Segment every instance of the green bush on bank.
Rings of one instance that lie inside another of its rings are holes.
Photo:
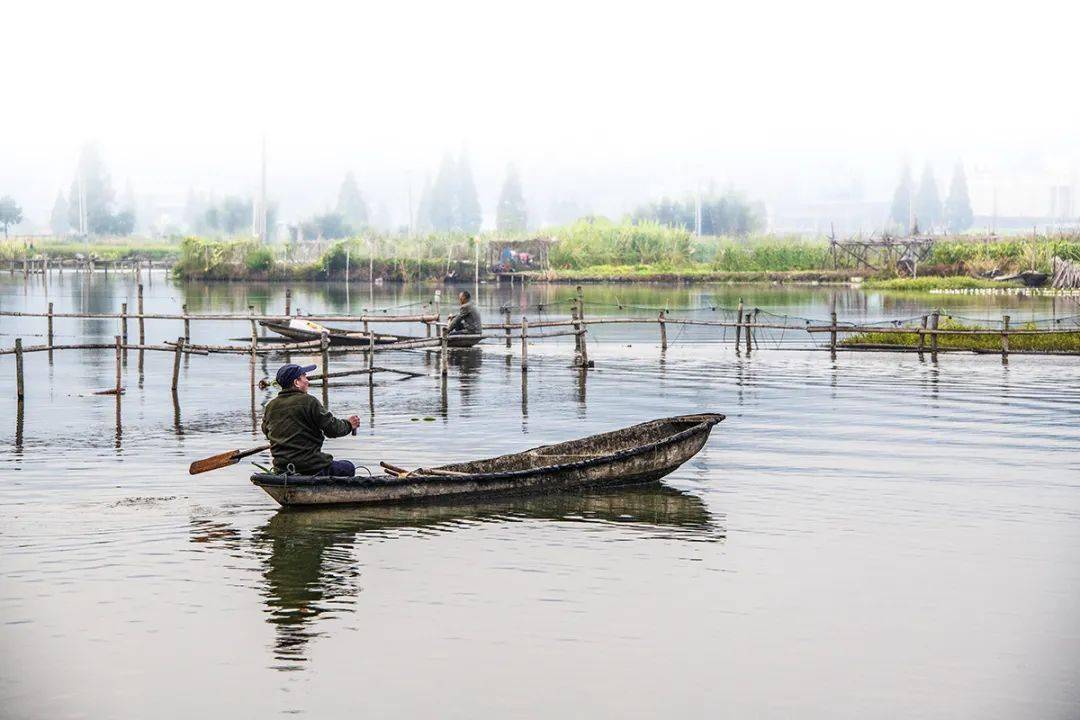
[[[89,257],[99,260],[113,261],[136,257],[154,260],[169,260],[178,257],[180,249],[179,244],[166,242],[133,242],[131,238],[125,238],[121,241],[111,242],[106,239],[95,239],[92,243],[63,239],[36,239],[31,242],[16,238],[0,241],[0,260],[7,261],[45,255],[57,259],[71,259],[78,256]]]
[[[1029,335],[1009,335],[1010,351],[1060,351],[1080,352],[1080,333],[1074,327],[1070,333]],[[938,335],[938,348],[944,350],[977,350],[996,351],[1001,349],[1002,340],[999,334],[986,335]],[[896,333],[880,333],[870,332],[851,335],[840,342],[841,345],[883,345],[901,347],[918,347],[918,334]],[[961,323],[949,318],[942,318],[938,329],[947,330],[979,330],[996,329]],[[1011,326],[1010,330],[1032,330],[1037,329],[1033,323]],[[924,345],[929,349],[929,335]]]
[[[1018,287],[1023,285],[1020,281],[1004,282],[966,276],[924,276],[916,278],[871,279],[864,282],[862,286],[867,289],[906,291],[918,291],[964,289]]]
[[[556,241],[549,250],[551,274],[557,278],[634,279],[728,279],[727,274],[822,273],[822,277],[842,279],[853,274],[870,274],[843,260],[835,271],[828,243],[773,236],[742,238],[695,237],[686,230],[647,222],[632,224],[590,218],[550,231]],[[298,252],[311,246],[280,245],[264,246],[252,239],[212,240],[191,237],[181,243],[176,276],[194,279],[341,279],[348,265],[350,278],[364,280],[369,274],[392,282],[472,276],[478,238],[457,234],[434,234],[407,238],[367,237],[338,241],[308,262],[295,262]],[[929,261],[918,266],[938,277],[887,280],[882,272],[865,287],[896,290],[921,290],[1002,286],[970,275],[994,268],[1006,272],[1032,268],[1047,270],[1053,255],[1080,260],[1080,238],[1063,237],[987,242],[964,240],[938,241]],[[481,237],[481,265],[486,265],[487,238]]]

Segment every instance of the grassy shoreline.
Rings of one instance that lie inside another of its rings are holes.
[[[616,223],[601,219],[585,220],[544,232],[557,240],[549,252],[550,270],[520,273],[534,282],[693,283],[847,283],[866,276],[862,288],[878,290],[921,292],[940,290],[1015,287],[985,279],[983,274],[1033,268],[1046,270],[1053,255],[1080,261],[1080,236],[1071,235],[992,240],[947,237],[938,241],[926,263],[920,263],[921,278],[896,278],[892,272],[875,272],[853,267],[833,268],[828,243],[781,236],[757,236],[741,238],[695,237],[684,229],[645,224]],[[472,281],[478,243],[498,242],[500,237],[443,234],[407,237],[361,236],[327,245],[262,245],[250,238],[218,239],[190,237],[178,242],[142,241],[132,238],[99,238],[87,245],[79,241],[17,238],[0,243],[0,261],[44,254],[58,258],[90,255],[101,260],[117,260],[135,256],[174,262],[174,276],[182,280],[259,281],[320,281],[345,279],[347,267],[349,280],[366,281],[370,274],[385,282],[442,281],[447,278]]]

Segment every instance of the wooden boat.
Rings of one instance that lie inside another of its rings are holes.
[[[655,481],[670,473],[695,455],[705,444],[713,426],[725,419],[723,415],[707,413],[659,419],[614,431],[498,457],[417,470],[403,477],[342,477],[260,474],[253,474],[250,479],[283,506],[384,503],[470,498],[508,494],[562,491],[593,487],[628,485]]]
[[[1027,287],[1040,287],[1045,284],[1049,276],[1045,273],[1033,270],[1029,270],[1009,275],[997,276],[992,280],[1003,282],[1019,280]]]
[[[271,321],[259,321],[259,325],[280,335],[290,340],[299,342],[320,340],[319,332],[292,327],[288,324]],[[368,336],[362,332],[338,328],[326,327],[331,345],[346,346],[365,346],[369,344]],[[375,345],[385,345],[408,341],[428,339],[423,337],[380,333],[375,333]],[[458,337],[451,335],[448,339],[448,346],[456,348],[475,346],[482,339],[477,336]]]

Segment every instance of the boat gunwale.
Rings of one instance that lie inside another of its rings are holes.
[[[418,475],[407,478],[386,478],[371,476],[367,478],[256,473],[251,476],[252,483],[261,487],[286,487],[290,485],[309,487],[327,486],[346,487],[363,487],[375,485],[403,485],[483,482],[524,478],[556,472],[583,469],[632,457],[678,442],[702,432],[707,432],[726,418],[724,414],[712,413],[697,414],[656,419],[621,429],[627,431],[643,426],[667,422],[687,422],[681,418],[707,418],[683,430],[656,441],[639,446],[573,462],[516,470],[485,473],[472,473],[454,476],[432,475]],[[551,445],[542,445],[510,455],[522,455]],[[578,440],[583,440],[608,433],[598,433]]]

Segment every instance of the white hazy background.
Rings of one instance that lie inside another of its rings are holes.
[[[190,188],[248,195],[257,188],[261,140],[267,137],[270,193],[285,220],[332,206],[344,172],[353,170],[372,206],[383,205],[396,222],[405,223],[409,187],[415,203],[425,176],[433,176],[444,153],[468,148],[486,217],[491,217],[507,162],[518,163],[534,214],[555,198],[573,198],[599,212],[616,214],[663,193],[681,194],[711,180],[770,202],[814,201],[835,186],[858,185],[866,199],[887,200],[905,161],[918,179],[923,162],[932,162],[943,194],[954,162],[1000,174],[1052,173],[1074,182],[1080,161],[1076,3],[1059,2],[760,2],[748,3],[496,2],[263,3],[21,2],[6,3],[0,45],[5,89],[0,130],[0,194],[16,196],[31,222],[44,226],[57,191],[70,187],[79,148],[88,140],[98,141],[118,195],[129,182],[136,193],[183,199]]]

